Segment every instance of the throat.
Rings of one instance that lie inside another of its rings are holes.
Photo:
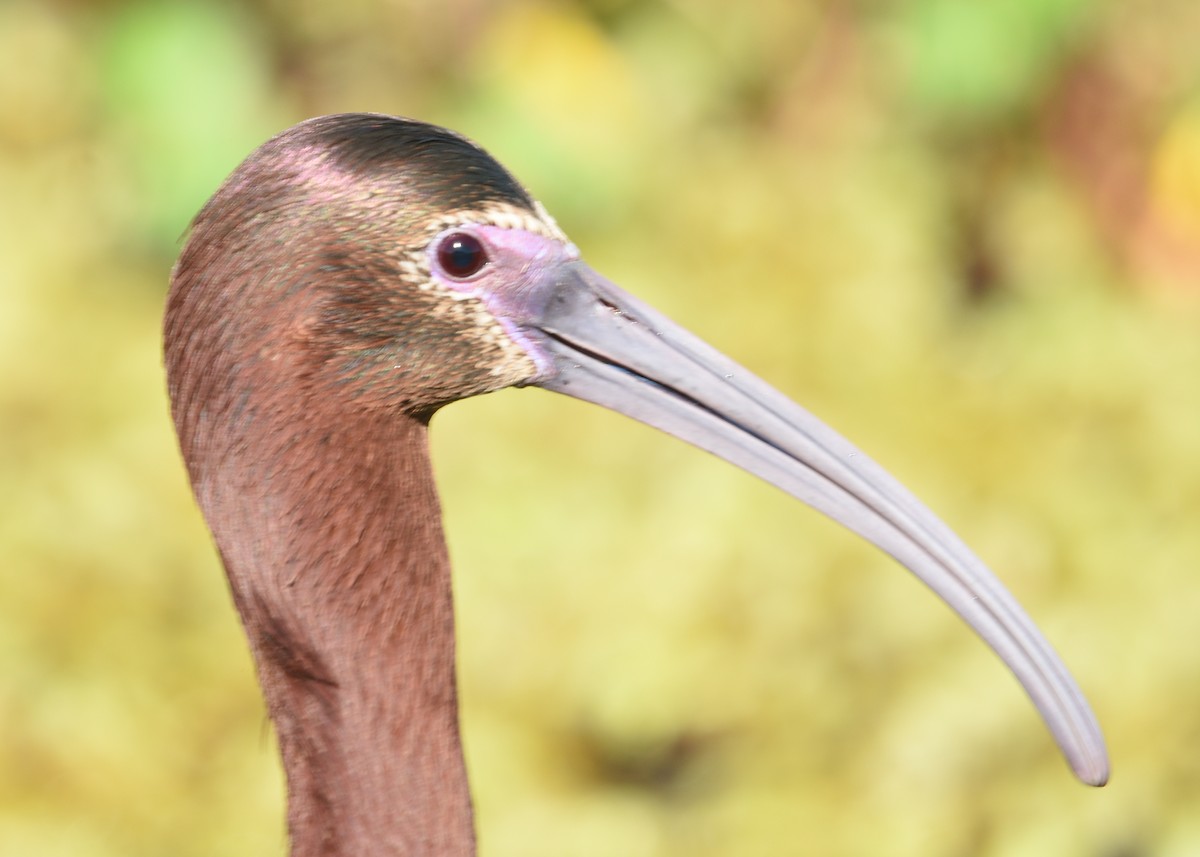
[[[472,857],[475,853],[472,813],[459,733],[450,573],[423,421],[390,418],[385,425],[322,430],[319,426],[292,423],[272,450],[256,450],[208,484],[241,485],[221,496],[200,497],[214,528],[279,740],[288,786],[288,824],[293,857],[401,855],[416,857]],[[288,450],[321,449],[320,461],[295,461]]]

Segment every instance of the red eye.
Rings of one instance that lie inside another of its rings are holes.
[[[465,279],[477,273],[488,261],[486,251],[478,239],[466,232],[456,232],[448,235],[441,240],[437,249],[437,258],[444,272],[457,279]]]

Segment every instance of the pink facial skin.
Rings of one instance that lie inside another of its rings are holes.
[[[473,224],[446,229],[432,240],[427,250],[432,277],[446,288],[478,298],[501,324],[508,335],[527,352],[538,368],[538,374],[531,382],[544,379],[555,372],[553,360],[538,343],[534,326],[541,317],[560,280],[556,273],[580,263],[580,254],[575,245],[522,229]],[[484,247],[488,260],[478,272],[466,278],[456,278],[444,270],[438,259],[438,246],[449,236],[464,233],[474,236]]]

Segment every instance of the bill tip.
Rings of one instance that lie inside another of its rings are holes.
[[[1073,761],[1072,766],[1074,772],[1078,779],[1086,785],[1094,787],[1102,787],[1107,784],[1110,774],[1109,761],[1105,753],[1100,755]]]

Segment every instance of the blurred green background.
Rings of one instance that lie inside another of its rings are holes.
[[[241,157],[269,135],[307,116],[358,109],[407,115],[452,126],[484,144],[529,185],[596,266],[809,406],[907,482],[995,568],[1059,648],[1098,709],[1115,763],[1112,784],[1099,791],[1076,785],[1018,686],[961,624],[902,569],[827,521],[722,463],[610,413],[536,391],[509,391],[452,407],[434,420],[434,445],[456,571],[464,728],[484,857],[823,855],[1175,857],[1200,854],[1200,40],[1196,0],[834,0],[733,5],[723,0],[152,3],[0,0],[0,855],[283,855],[282,779],[246,649],[215,553],[190,498],[166,411],[158,326],[170,267],[189,218]]]

